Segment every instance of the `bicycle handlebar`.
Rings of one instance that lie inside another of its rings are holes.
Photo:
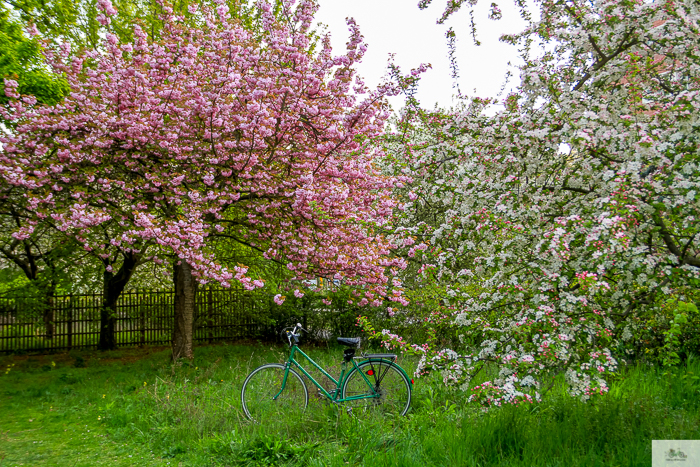
[[[306,331],[302,326],[301,323],[297,323],[291,331],[288,330],[288,328],[283,331],[283,336],[287,338],[289,343],[290,347],[292,346],[292,338],[295,344],[298,344],[300,335],[299,332],[303,330]]]

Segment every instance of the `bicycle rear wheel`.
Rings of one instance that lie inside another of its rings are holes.
[[[343,402],[351,406],[354,412],[358,411],[376,413],[384,415],[405,415],[410,407],[411,399],[411,383],[400,368],[392,362],[384,360],[375,361],[369,360],[362,363],[351,371],[343,384],[342,393],[342,398],[355,397],[359,398]]]
[[[241,394],[241,401],[244,412],[249,419],[261,423],[269,419],[286,419],[302,413],[308,405],[308,390],[302,378],[297,372],[290,368],[288,374],[286,382],[282,390],[285,373],[285,365],[270,363],[261,366],[251,372],[243,383]]]

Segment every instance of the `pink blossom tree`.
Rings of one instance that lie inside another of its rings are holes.
[[[615,371],[620,352],[648,319],[670,303],[691,302],[700,282],[700,166],[698,162],[700,113],[700,49],[697,41],[700,13],[694,2],[543,2],[524,32],[502,39],[528,46],[519,89],[503,101],[501,111],[484,112],[495,100],[470,99],[457,111],[413,112],[414,120],[404,119],[388,144],[388,170],[413,176],[415,182],[403,192],[403,215],[395,242],[414,265],[405,281],[413,296],[432,306],[395,311],[395,324],[422,322],[427,342],[409,343],[395,331],[376,332],[367,320],[364,325],[392,345],[421,354],[420,372],[440,370],[445,383],[473,391],[471,397],[487,406],[534,401],[557,373],[564,373],[572,395],[585,399],[608,390],[605,376]],[[491,365],[499,375],[476,388],[469,385],[473,378]],[[684,322],[680,311],[673,321]],[[536,57],[534,44],[542,45]],[[463,2],[449,2],[452,9]]]
[[[139,27],[135,27],[133,43],[120,44],[115,36],[107,34],[103,52],[91,51],[70,59],[67,47],[47,58],[56,72],[63,73],[72,90],[65,100],[54,106],[34,107],[30,98],[18,96],[8,79],[6,93],[11,97],[16,130],[1,139],[0,172],[4,184],[25,190],[22,209],[37,220],[47,219],[94,253],[107,258],[114,247],[133,256],[136,265],[148,247],[148,257],[161,262],[168,254],[178,257],[178,283],[217,281],[225,287],[238,280],[247,290],[264,286],[264,281],[248,276],[245,264],[230,270],[218,263],[206,240],[213,235],[223,235],[262,251],[266,257],[282,262],[300,278],[335,275],[351,285],[362,285],[366,301],[401,300],[400,294],[388,291],[386,268],[403,266],[403,261],[388,259],[390,243],[373,232],[372,225],[385,223],[395,205],[390,193],[398,181],[382,174],[374,162],[377,152],[369,142],[382,131],[389,110],[383,97],[395,89],[388,85],[370,92],[352,69],[366,49],[356,24],[349,20],[351,34],[345,54],[333,57],[328,36],[312,47],[309,30],[317,7],[313,1],[303,1],[295,8],[284,2],[285,14],[276,17],[270,4],[259,2],[260,30],[252,33],[231,17],[223,1],[216,9],[190,7],[190,14],[199,16],[199,27],[183,27],[181,18],[166,5],[161,41],[149,42]],[[177,316],[175,355],[192,357],[191,307]],[[106,18],[116,13],[107,0],[99,2]],[[30,234],[31,227],[13,233],[17,239]]]

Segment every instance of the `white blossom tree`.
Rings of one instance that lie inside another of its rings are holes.
[[[628,340],[649,314],[671,299],[681,301],[700,283],[700,244],[698,222],[700,211],[700,38],[698,3],[690,1],[603,1],[537,1],[539,11],[521,34],[501,37],[525,50],[519,89],[502,101],[503,108],[494,114],[483,111],[493,100],[472,98],[456,111],[406,110],[388,144],[391,151],[390,169],[415,180],[404,193],[403,217],[396,230],[404,235],[399,241],[419,276],[413,287],[436,292],[442,306],[423,309],[421,317],[428,342],[411,345],[394,332],[383,330],[384,343],[423,354],[418,373],[439,369],[446,383],[467,389],[472,378],[490,363],[498,368],[498,376],[474,388],[472,397],[487,406],[536,400],[544,382],[557,373],[565,373],[571,394],[585,399],[607,390],[605,375],[616,370],[615,347]],[[406,318],[407,311],[395,315],[397,326]],[[374,333],[373,324],[365,320],[364,327]]]

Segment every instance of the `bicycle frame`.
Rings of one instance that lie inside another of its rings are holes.
[[[345,379],[350,373],[351,370],[346,372],[346,363],[344,360],[341,366],[341,374],[337,380],[326,371],[296,345],[292,345],[289,357],[285,363],[285,372],[281,389],[272,399],[277,399],[284,390],[286,386],[289,370],[293,365],[301,371],[322,393],[326,398],[335,403],[340,403],[353,400],[373,398],[378,396],[372,384],[358,366],[354,359],[352,360],[353,368],[356,368],[364,380],[370,390],[369,395],[363,395],[353,396],[346,398],[340,398],[340,391]],[[332,395],[309,374],[294,357],[297,352],[306,359],[306,361],[318,370],[326,377],[336,384],[336,388],[333,395]]]

